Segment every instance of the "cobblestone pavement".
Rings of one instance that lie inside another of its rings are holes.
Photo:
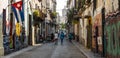
[[[41,46],[36,47],[31,50],[28,51],[13,57],[11,58],[86,58],[86,56],[84,56],[78,48],[71,43],[69,43],[66,39],[63,44],[63,45],[60,44],[60,40],[58,43],[58,45],[54,45],[54,43],[47,43]]]

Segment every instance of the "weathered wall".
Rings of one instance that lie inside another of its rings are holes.
[[[0,0],[0,56],[3,55],[4,55],[4,51],[3,42],[3,35],[2,31],[3,23],[2,25],[3,19],[3,9],[7,9],[5,10],[8,11],[7,4],[8,6],[8,1],[6,0]],[[8,20],[8,12],[6,12],[6,17]]]
[[[83,27],[84,29],[84,21],[83,23],[84,20],[83,19],[79,19],[80,22],[78,23],[80,23],[79,28],[80,26],[79,31],[79,39],[81,44],[85,45],[85,39],[83,38],[84,34],[83,30],[84,31]]]
[[[4,51],[3,44],[3,40],[2,27],[2,19],[0,17],[0,56],[3,55],[4,55]]]
[[[96,45],[98,44],[98,52],[101,53],[102,51],[102,22],[101,13],[99,14],[97,14],[94,19],[94,22],[92,26],[92,35],[93,33],[92,38],[92,48],[95,49],[94,51],[96,51]],[[96,36],[96,27],[98,27],[98,35]],[[98,38],[96,40],[95,36],[96,37]],[[97,40],[97,44],[96,43]]]
[[[97,0],[96,4],[96,8],[93,13],[93,11],[91,11],[93,15],[92,18],[92,50],[95,52],[102,54],[103,50],[102,43],[103,45],[102,40],[102,15],[101,11],[104,6],[104,0]],[[99,30],[98,31],[98,32],[95,31]],[[97,47],[97,45],[98,45],[98,46]]]
[[[105,20],[103,19],[102,18],[102,9],[105,8],[105,13],[106,17],[109,13],[110,16],[113,12],[113,15],[115,11],[116,13],[118,9],[119,4],[118,6],[118,1],[120,0],[97,0],[96,7],[96,8],[93,13],[93,11],[90,10],[94,10],[93,9],[93,2],[90,9],[88,8],[84,11],[83,16],[86,15],[88,15],[89,14],[89,10],[90,11],[92,17],[92,46],[93,50],[96,50],[96,43],[95,34],[96,36],[95,31],[96,31],[95,29],[97,25],[98,29],[98,34],[97,38],[98,44],[97,42],[98,46],[98,53],[102,53],[103,52],[103,48],[102,43],[103,45],[102,39],[105,39],[101,37],[103,36],[102,30],[103,32],[102,27],[103,29],[102,25],[103,25],[102,22],[102,20]],[[119,40],[120,34],[119,36],[120,30],[119,31],[120,27],[119,29],[120,25],[120,14],[118,15],[117,13],[114,17],[114,15],[107,19],[105,23],[105,31],[104,33],[106,33],[106,37],[107,41],[104,42],[106,47],[104,48],[106,48],[105,53],[106,51],[109,57],[108,58],[110,57],[113,58],[117,57],[119,54],[120,56],[120,46],[119,48],[120,44],[120,38]],[[85,20],[84,18],[84,20],[80,20],[80,38],[82,38],[82,40],[85,44],[86,46],[86,35],[85,37],[86,33],[85,35],[86,31],[85,24],[86,23]],[[106,45],[107,43],[107,47]],[[119,55],[119,57],[118,58],[120,57]]]
[[[105,0],[105,9],[106,9],[105,13],[107,16],[107,14],[112,12],[118,10],[118,0]]]
[[[105,36],[106,36],[107,44],[106,48],[107,48],[107,57],[109,58],[110,56],[111,58],[115,58],[116,57],[117,58],[117,57],[119,58],[120,57],[120,14],[119,15],[116,14],[116,15],[114,16],[113,15],[106,18],[106,23],[105,23]],[[119,57],[118,56],[119,56]]]
[[[85,47],[87,43],[86,37],[87,39],[87,28],[86,30],[87,23],[87,19],[80,19],[79,22],[80,20],[79,25],[79,37],[80,43],[82,43]]]
[[[106,43],[105,41],[106,45],[105,43],[106,48],[105,46],[106,50],[105,50],[107,54],[107,58],[119,58],[120,56],[120,38],[119,40],[120,34],[120,27],[119,29],[120,25],[120,14],[115,14],[115,12],[117,12],[119,4],[118,6],[118,1],[120,0],[105,0],[105,13],[106,17],[105,22],[105,29],[104,27],[105,33],[104,31],[105,35]]]

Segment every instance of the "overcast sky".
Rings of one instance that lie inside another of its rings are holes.
[[[64,6],[66,6],[67,1],[66,3],[67,0],[56,0],[57,2],[57,9],[56,9],[58,13],[59,11],[60,16],[62,16],[62,8],[63,10]]]

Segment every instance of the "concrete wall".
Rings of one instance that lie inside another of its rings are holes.
[[[92,35],[93,33],[92,42],[93,40],[92,45],[93,43],[93,48],[97,49],[96,48],[96,46],[98,44],[98,48],[99,52],[102,52],[102,22],[101,13],[99,14],[97,14],[94,19],[95,19],[93,24],[92,27],[93,28],[92,31],[93,29]],[[96,32],[96,27],[98,27],[98,33],[97,40],[99,42],[96,44],[96,38],[94,36],[96,35],[95,30]]]
[[[118,11],[118,0],[105,0],[105,11],[106,9],[105,13],[106,15],[111,13],[112,12],[116,11],[117,9]]]
[[[118,11],[118,6],[119,8],[118,1],[120,0],[97,0],[96,7],[96,8],[93,13],[93,2],[89,8],[85,8],[87,9],[83,12],[82,16],[85,17],[83,16],[88,15],[92,17],[92,46],[93,50],[96,50],[96,41],[94,35],[95,37],[95,33],[96,29],[95,31],[96,26],[98,26],[98,34],[97,38],[98,44],[98,53],[102,53],[103,52],[103,48],[102,43],[103,45],[102,41],[103,32],[102,27],[103,29],[102,24],[102,19],[103,21],[102,16],[102,9],[105,8],[105,14],[107,19],[105,25],[104,23],[105,27],[105,32],[107,41],[105,43],[109,44],[106,46],[106,44],[103,44],[105,45],[105,49],[108,49],[104,51],[107,51],[108,58],[110,57],[113,58],[117,57],[119,58],[120,56],[119,50],[120,50],[118,42],[119,42],[118,37],[119,39],[119,23],[120,19],[119,21],[120,17],[119,18],[120,14],[116,14]],[[86,19],[81,18],[79,24],[80,22],[79,32],[79,36],[81,37],[79,37],[81,41],[79,42],[82,42],[86,47],[87,40],[86,42],[87,35],[86,37],[87,33],[86,35],[87,32],[85,26],[86,28],[86,23],[89,23],[85,20],[88,20]]]
[[[81,20],[80,18],[79,29],[79,38],[81,43],[85,46],[87,45],[87,28],[86,30],[87,24],[87,19],[83,18]]]
[[[47,13],[46,10],[46,6],[47,8],[46,1],[48,0],[42,0],[42,12],[46,14]]]
[[[106,50],[107,58],[119,58],[120,56],[120,43],[119,45],[120,42],[119,37],[120,37],[119,33],[120,35],[119,29],[120,31],[119,25],[120,27],[120,12],[119,12],[118,11],[118,5],[119,7],[118,2],[118,0],[113,0],[115,1],[110,0],[106,0],[105,5],[105,9],[106,13],[105,11],[106,17],[105,22],[105,26],[104,31],[105,29],[105,34],[106,44],[107,42],[105,49],[106,47]],[[119,15],[118,13],[117,15],[117,11],[119,13]]]
[[[42,9],[41,6],[42,8],[42,4],[44,5],[46,4],[43,4],[44,3],[37,1],[39,0],[31,0],[31,4],[32,10],[33,10],[37,9],[35,8]]]
[[[6,0],[0,0],[1,4],[0,2],[0,56],[3,55],[4,55],[4,51],[3,42],[3,36],[2,29],[3,23],[2,25],[3,19],[2,20],[3,15],[2,17],[3,13],[2,14],[4,8],[5,10],[6,8],[6,12],[7,14],[6,15],[8,16],[8,11],[7,13],[8,9],[7,11],[8,7],[7,9],[8,1]]]
[[[38,37],[39,33],[42,33],[42,29],[40,28],[42,28],[41,25],[42,24],[38,24],[41,26],[40,27],[36,26],[33,25],[33,20],[34,20],[32,16],[32,27],[31,25],[32,31],[32,45],[35,45],[38,41],[39,35]],[[42,0],[41,2],[37,0],[31,0],[30,3],[31,3],[31,7],[32,11],[28,11],[31,12],[27,14],[31,14],[33,17],[33,14],[32,13],[36,10],[42,10],[42,5],[46,5],[47,4],[42,4],[42,2],[46,2],[46,0]],[[28,6],[29,6],[29,5],[28,4]],[[28,17],[29,17],[29,16],[28,15]],[[28,20],[29,22],[29,19]],[[40,30],[40,31],[39,32],[39,30]],[[36,42],[36,40],[37,40],[37,41]]]
[[[92,50],[96,52],[97,52],[97,49],[99,54],[100,53],[101,54],[103,50],[102,47],[103,49],[102,44],[102,13],[101,12],[104,5],[104,1],[102,0],[97,0],[97,6],[95,11],[94,12],[93,18],[92,21],[92,47],[93,49]],[[95,31],[96,33],[96,27],[98,27],[98,35],[97,37],[96,35]],[[98,49],[96,47],[98,44]],[[97,38],[96,40],[95,35]],[[97,40],[97,44],[96,42]]]
[[[105,14],[106,16],[115,12],[117,12],[118,8],[118,0],[97,0],[97,7],[95,11],[94,12],[93,18],[92,22],[93,20],[92,25],[93,23],[92,28],[92,33],[93,31],[92,35],[93,34],[92,40],[93,38],[92,43],[92,47],[96,49],[96,42],[95,44],[96,41],[94,37],[95,35],[95,27],[98,26],[98,35],[97,39],[98,43],[98,50],[99,52],[97,53],[102,53],[103,49],[102,43],[103,45],[102,40],[102,34],[103,36],[102,31],[102,10],[105,6]],[[109,42],[110,41],[108,41],[107,41],[104,43]],[[112,51],[110,50],[108,51],[106,52],[108,52]],[[115,54],[113,53],[114,54],[109,54],[111,55]],[[110,43],[106,43],[108,44]],[[107,29],[108,29],[108,28],[107,27]],[[104,33],[105,33],[105,32],[104,31]],[[115,35],[115,37],[116,37],[116,36]],[[110,39],[110,38],[109,37],[109,39]],[[117,41],[117,38],[116,39]],[[112,43],[112,42],[111,41],[111,43]],[[108,45],[108,46],[109,46],[110,45]],[[109,49],[109,48],[108,47],[108,49]],[[106,51],[106,50],[105,49],[105,51]],[[116,51],[116,53],[117,53],[117,52]]]
[[[74,2],[75,4],[75,0],[69,0],[70,2],[69,6],[67,7],[70,9],[74,7],[75,6]]]
[[[79,28],[80,26],[79,31],[79,38],[83,43],[83,45],[87,46],[87,37],[88,35],[86,34],[90,32],[88,30],[87,32],[87,27],[89,18],[84,18],[86,16],[91,16],[91,20],[92,18],[92,13],[94,12],[91,11],[92,7],[91,6],[87,8],[86,8],[84,12],[82,14],[83,18],[82,18],[78,20],[81,22],[78,24],[80,24]],[[92,20],[91,21],[92,23]]]
[[[107,57],[110,58],[110,57],[115,58],[120,57],[120,43],[119,45],[120,41],[120,38],[119,40],[120,36],[120,14],[116,14],[116,16],[113,16],[113,15],[106,18],[108,21],[107,20],[105,24],[105,28],[104,31],[105,29],[105,34],[107,43],[106,47],[107,53]]]
[[[3,40],[2,27],[2,18],[0,18],[0,55],[4,55],[4,49],[3,44]]]
[[[56,11],[56,0],[50,0],[50,8],[52,11]]]
[[[82,23],[82,19],[79,19],[79,39],[81,44],[82,42],[82,25],[83,27]]]
[[[96,4],[96,9],[93,13],[93,5],[92,3],[89,7],[88,6],[82,14],[83,17],[81,21],[80,19],[80,26],[81,30],[80,28],[81,32],[80,33],[82,34],[79,34],[83,36],[80,36],[82,40],[84,45],[87,46],[88,41],[87,43],[88,37],[86,37],[90,35],[86,35],[90,32],[87,30],[87,26],[88,24],[89,18],[83,18],[86,16],[90,16],[91,18],[92,29],[92,33],[90,34],[92,34],[92,38],[91,42],[88,43],[91,43],[92,41],[92,49],[93,47],[95,51],[96,47],[96,44],[94,39],[96,38],[94,38],[95,34],[95,27],[98,26],[99,31],[98,32],[99,36],[97,37],[99,42],[98,43],[98,49],[101,53],[102,51],[102,43],[101,45],[102,41],[102,24],[101,11],[104,5],[104,1],[102,0],[97,0],[97,4],[96,2],[97,6]],[[89,39],[90,39],[90,38],[89,37]]]

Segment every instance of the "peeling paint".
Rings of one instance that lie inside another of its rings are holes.
[[[119,19],[120,19],[120,18],[109,18],[110,19],[106,22],[105,29],[106,36],[107,42],[107,48],[106,46],[107,50],[107,54],[114,56],[116,56],[120,55],[120,21]],[[118,20],[119,20],[119,21],[118,21]]]

